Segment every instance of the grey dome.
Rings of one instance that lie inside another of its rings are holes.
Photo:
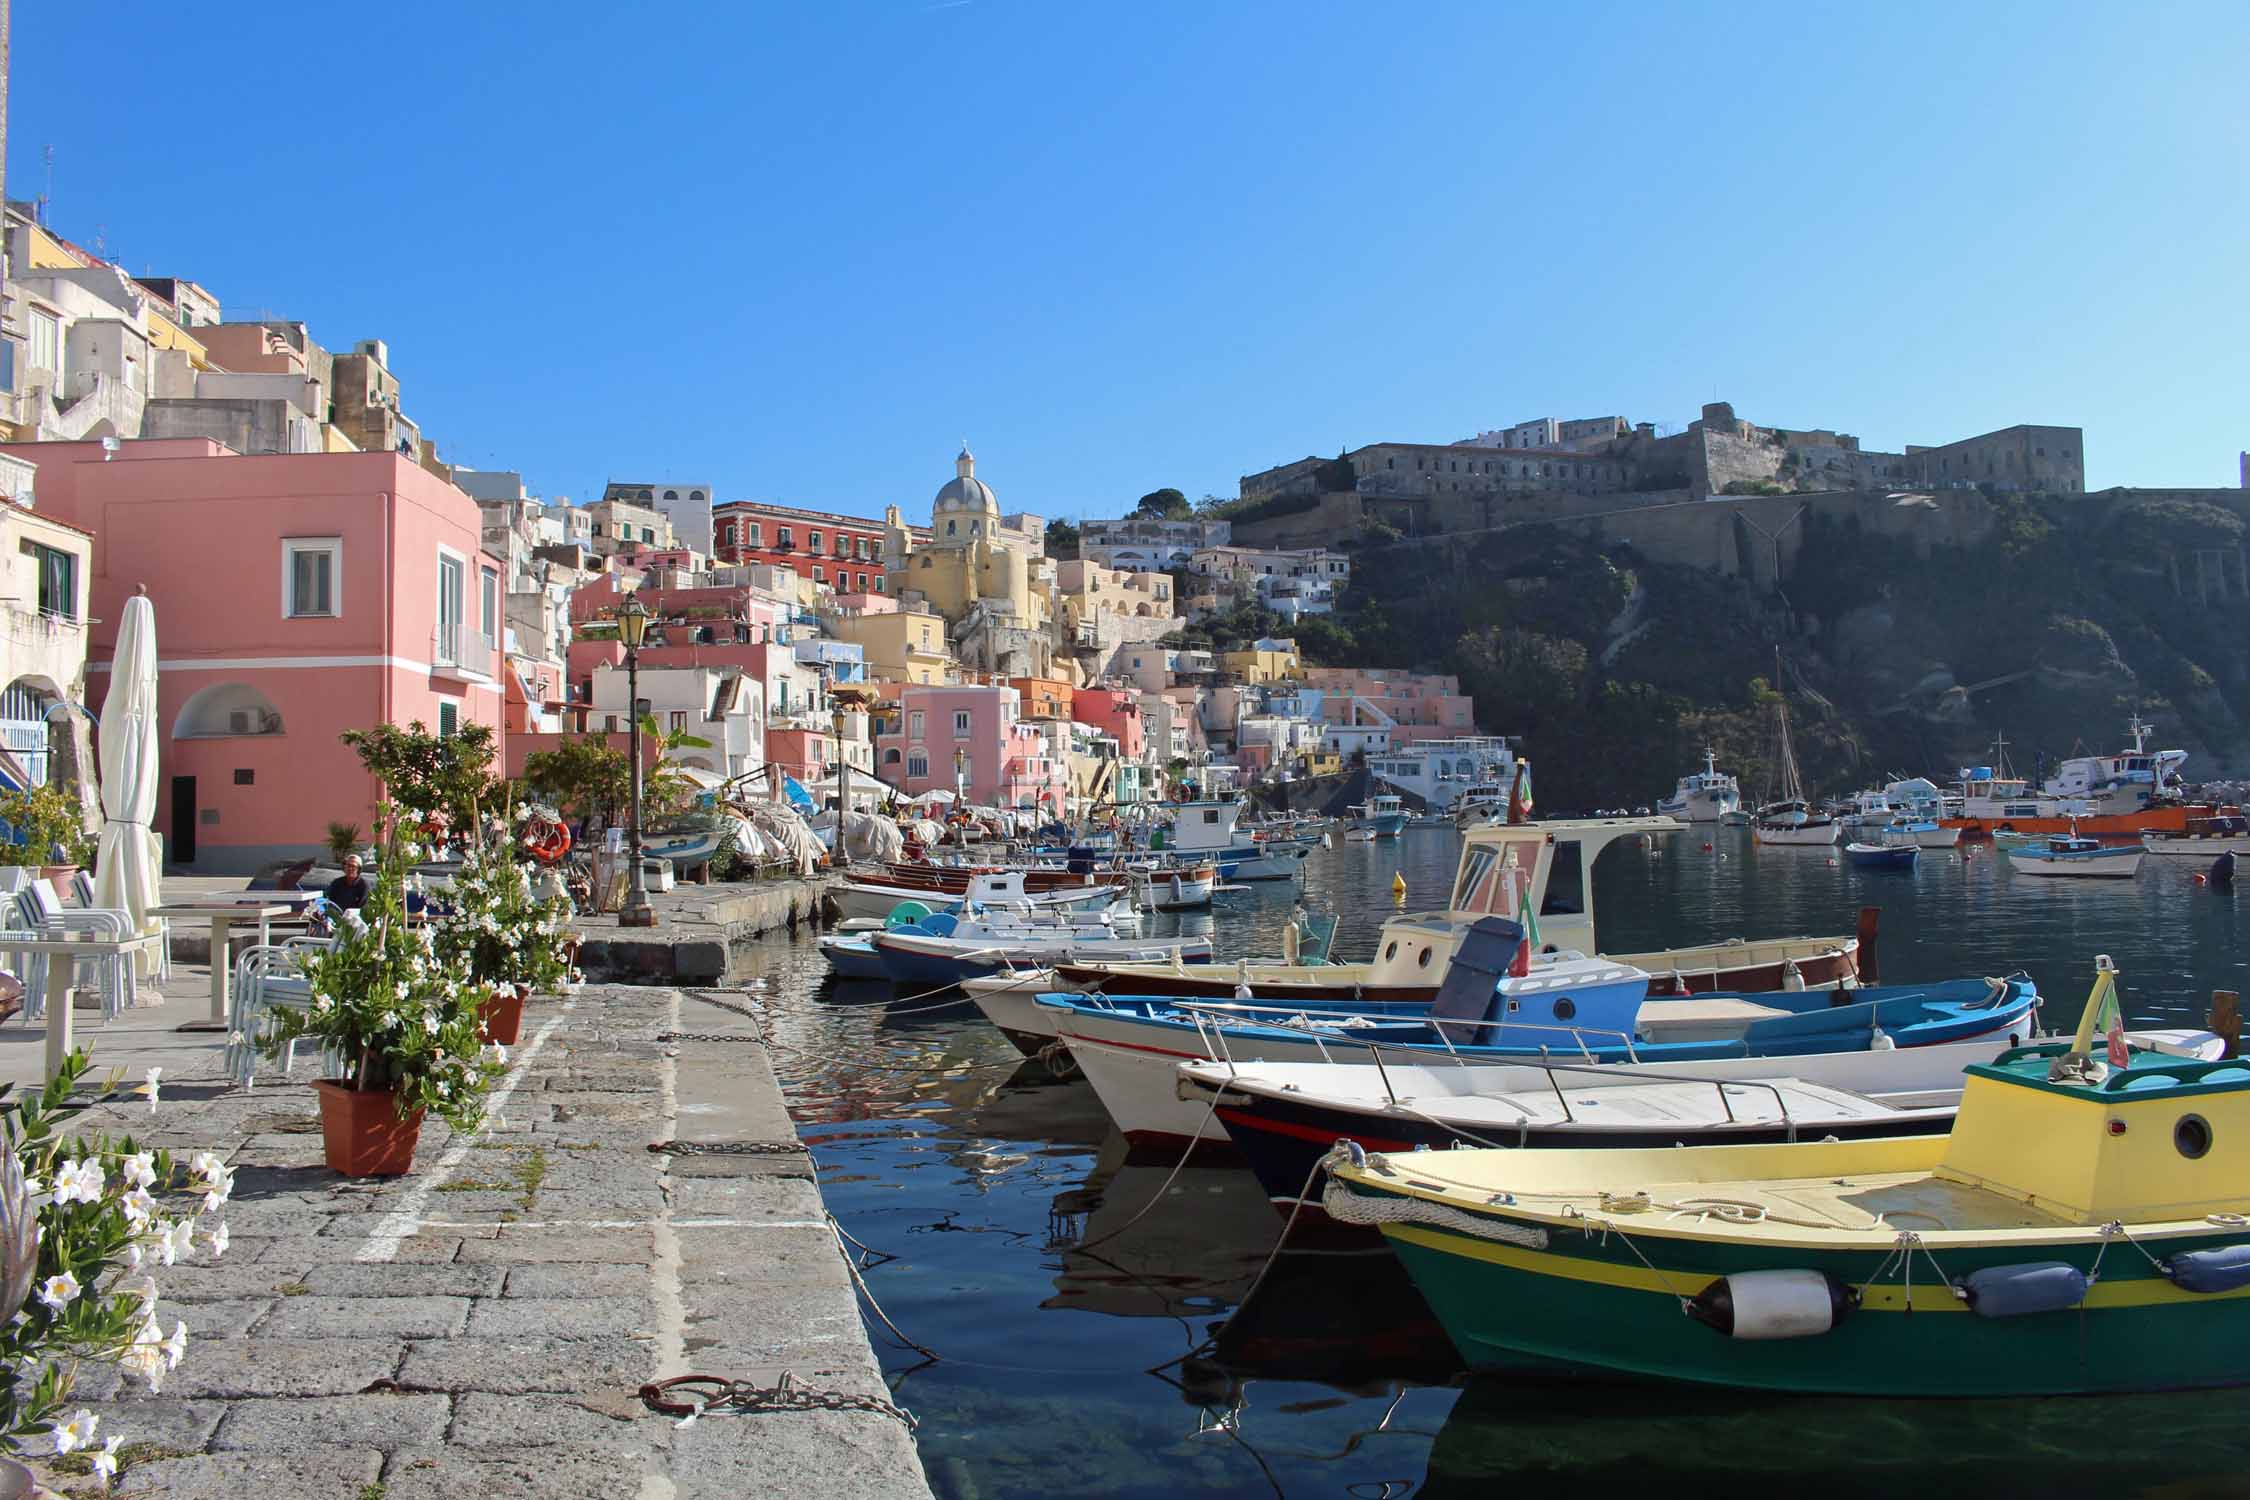
[[[974,476],[975,459],[965,444],[956,461],[957,477],[941,487],[934,500],[934,510],[972,509],[998,511],[1000,505],[991,487]]]

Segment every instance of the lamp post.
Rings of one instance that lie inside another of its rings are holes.
[[[618,915],[620,927],[655,927],[658,919],[646,892],[642,850],[642,752],[637,683],[638,653],[645,641],[651,612],[638,600],[637,590],[629,595],[618,613],[619,638],[624,647],[628,678],[630,746],[630,794],[628,840],[630,866],[627,897]]]

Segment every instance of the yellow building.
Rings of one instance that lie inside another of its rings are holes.
[[[823,622],[826,633],[838,641],[860,644],[870,674],[876,681],[929,685],[946,683],[952,675],[953,660],[947,648],[944,620],[934,613],[910,610],[830,615]]]
[[[1296,678],[1302,675],[1302,665],[1293,639],[1260,639],[1249,648],[1222,652],[1219,657],[1222,671],[1247,683],[1267,683]]]
[[[976,477],[974,457],[965,447],[956,458],[956,477],[941,487],[934,498],[929,540],[918,541],[895,506],[886,508],[885,554],[889,594],[907,604],[923,603],[952,625],[962,664],[1005,675],[1045,675],[1052,669],[1053,565],[1044,558],[1044,520],[1031,514],[1003,515],[992,487]]]

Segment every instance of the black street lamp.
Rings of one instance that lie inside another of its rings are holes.
[[[638,654],[646,638],[651,613],[638,599],[636,589],[618,611],[619,638],[624,647],[628,681],[631,783],[628,837],[630,867],[627,897],[619,913],[619,926],[654,928],[658,919],[646,892],[642,850],[642,749],[637,682]]]

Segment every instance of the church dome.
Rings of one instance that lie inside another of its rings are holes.
[[[934,510],[939,511],[972,509],[998,513],[999,507],[996,495],[988,485],[974,475],[975,459],[965,444],[956,461],[956,478],[942,486],[935,497]]]

